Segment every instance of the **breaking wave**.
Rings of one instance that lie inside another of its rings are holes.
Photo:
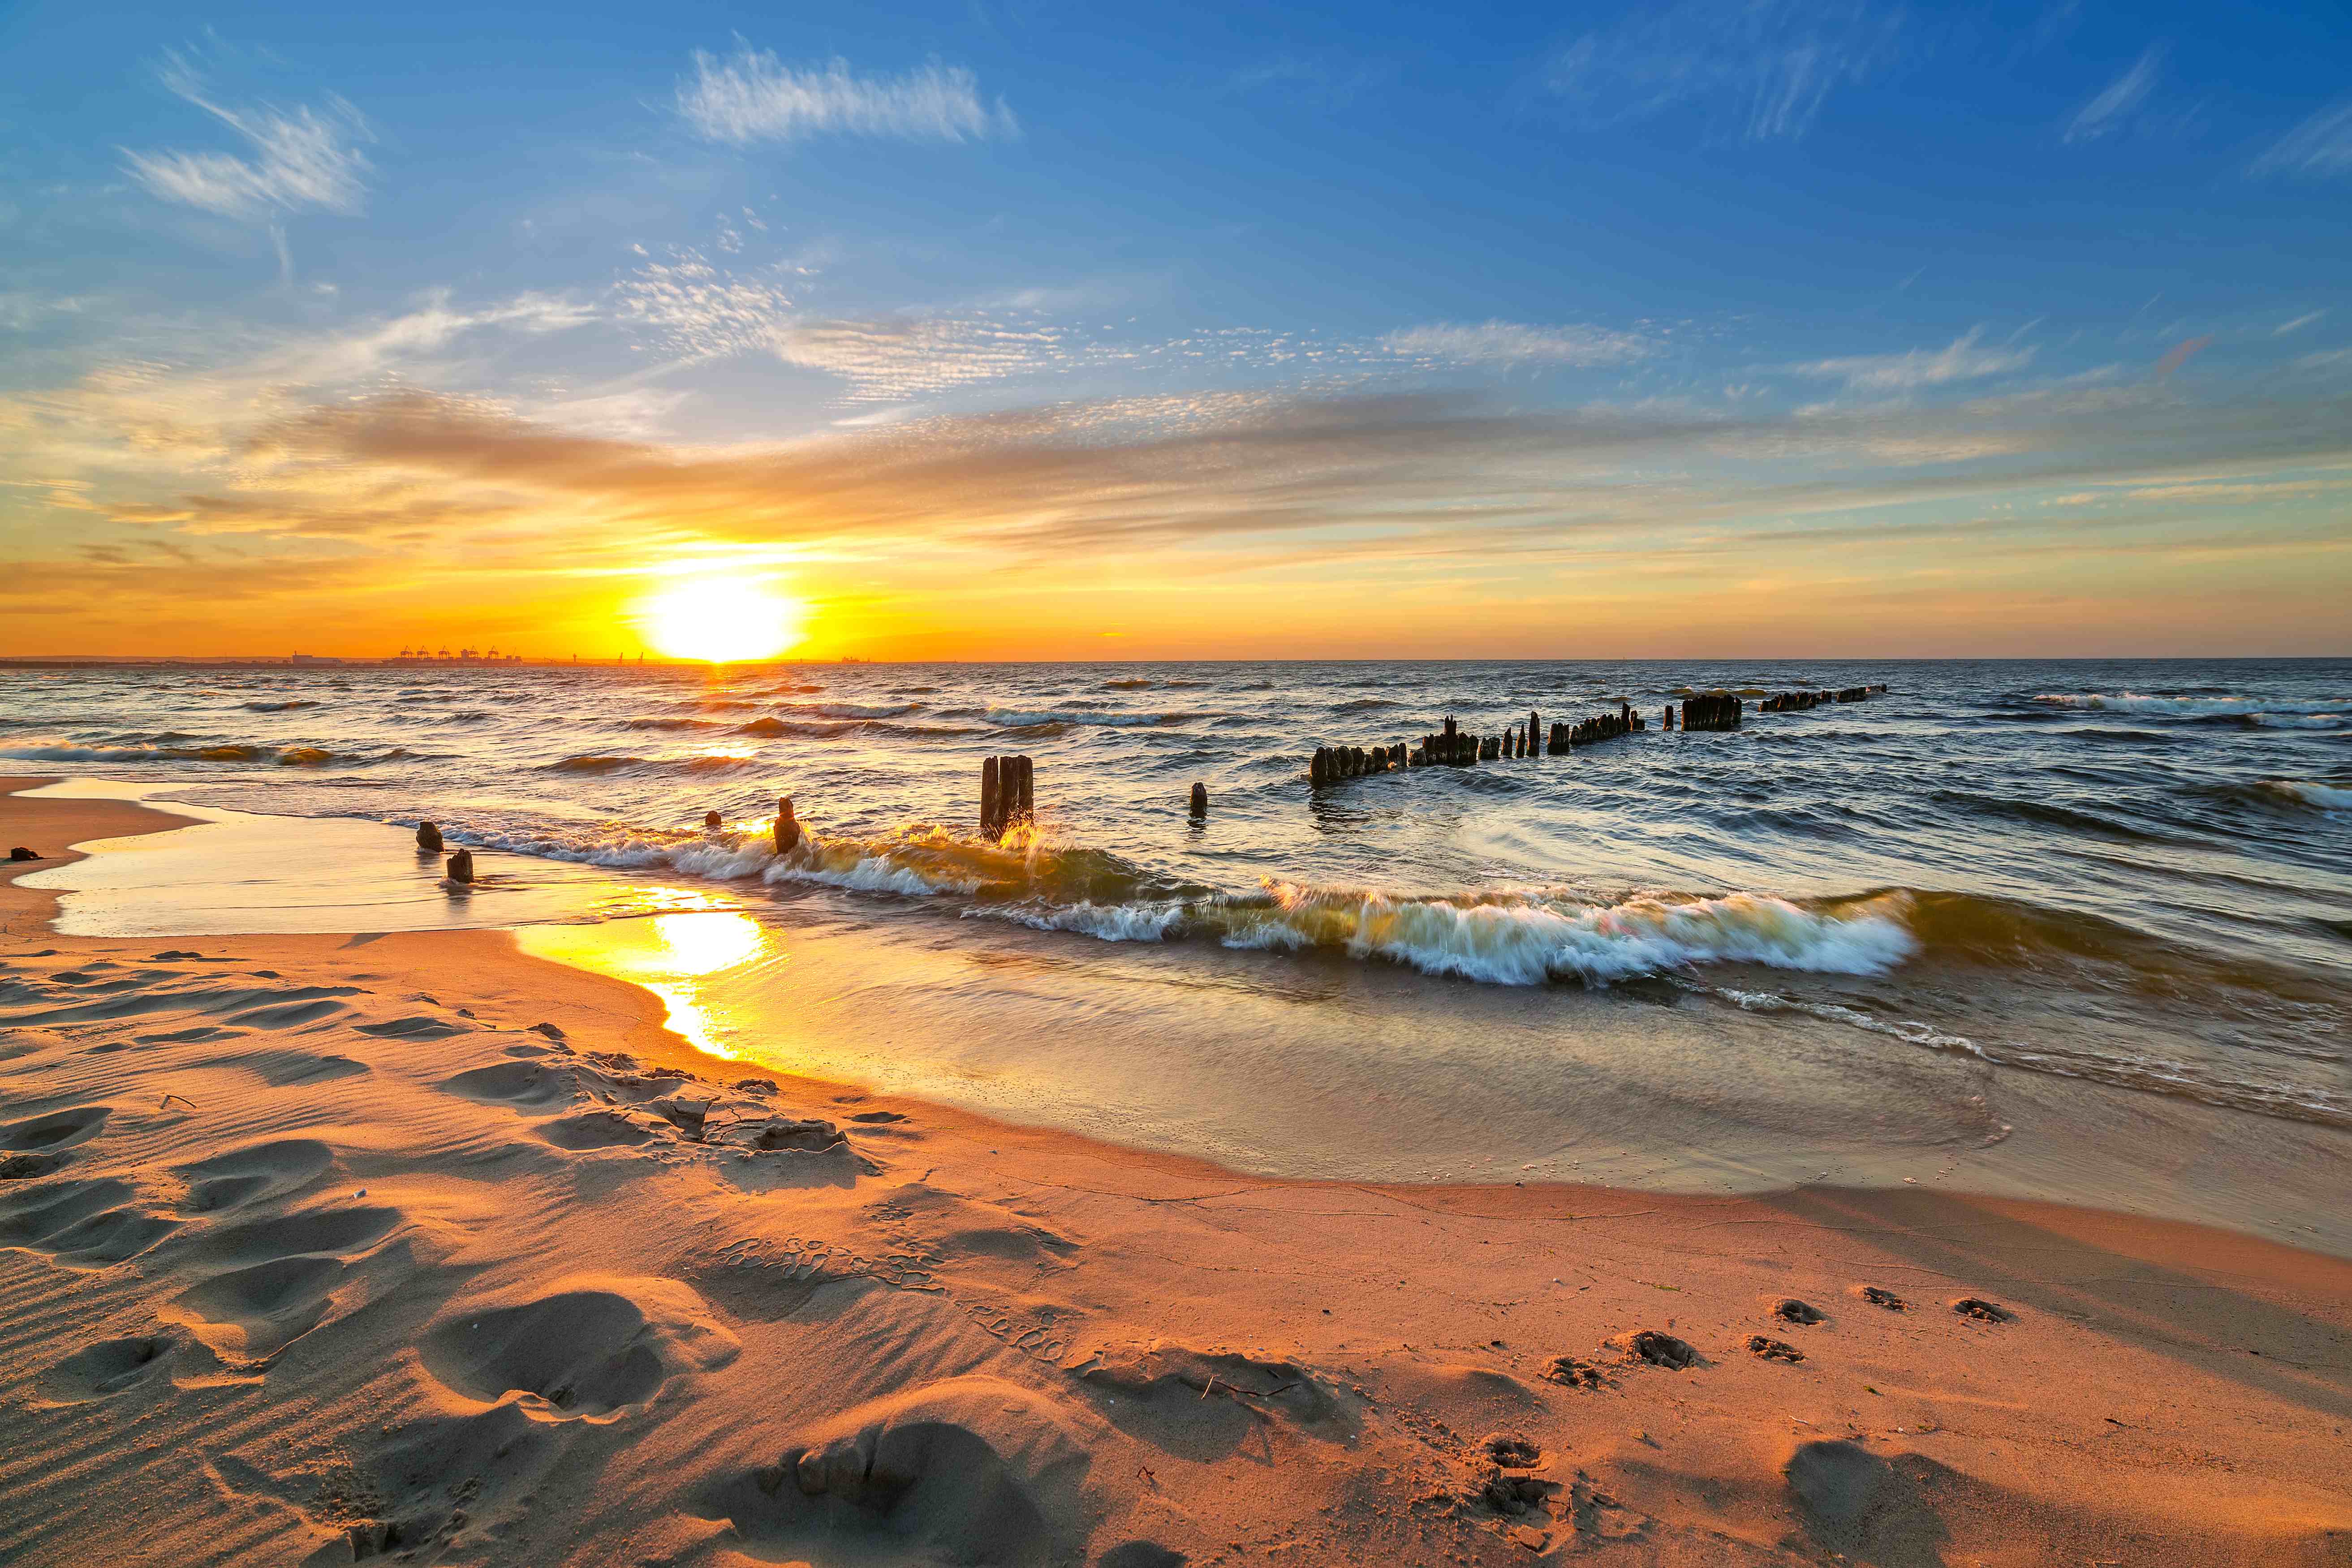
[[[2332,730],[2345,728],[2348,721],[2345,712],[2264,712],[2252,713],[2246,716],[2252,724],[2264,728],[2305,730]]]
[[[2341,710],[2352,705],[2345,700],[2319,700],[2264,699],[2231,696],[2179,696],[2149,695],[2126,691],[2118,693],[2041,693],[2033,700],[2050,706],[2191,718],[2223,717],[2273,719],[2283,715],[2305,714],[2322,716],[2341,723]]]
[[[2284,780],[2264,780],[2259,786],[2262,790],[2277,798],[2325,812],[2352,811],[2352,787],[2309,781]]]

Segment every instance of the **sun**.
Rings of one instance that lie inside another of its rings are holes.
[[[646,599],[636,617],[649,642],[661,653],[671,658],[721,663],[757,661],[775,657],[800,640],[805,611],[800,603],[751,584],[731,579],[713,578],[684,581]]]

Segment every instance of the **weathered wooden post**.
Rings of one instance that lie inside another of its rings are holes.
[[[800,842],[802,831],[795,818],[793,804],[790,797],[782,797],[778,803],[778,815],[773,829],[773,843],[776,854],[782,855],[791,852]],[[983,771],[983,794],[985,797],[985,774]]]
[[[1030,757],[1022,755],[1011,759],[1014,768],[1015,787],[1013,792],[1009,817],[1012,826],[1034,824],[1034,763]]]
[[[1190,795],[1190,816],[1196,819],[1204,818],[1208,812],[1208,794],[1203,783],[1195,781],[1192,785]]]
[[[716,830],[723,825],[722,814],[715,810],[706,811],[704,825],[706,830]]]
[[[460,848],[448,857],[446,868],[447,880],[463,884],[472,884],[476,879],[473,858],[468,849]]]
[[[1003,835],[1003,783],[1000,758],[992,756],[984,759],[982,773],[982,791],[980,829],[982,837],[993,842]]]
[[[424,821],[419,824],[415,835],[415,842],[419,850],[430,853],[438,853],[444,848],[444,841],[436,824],[430,821]]]

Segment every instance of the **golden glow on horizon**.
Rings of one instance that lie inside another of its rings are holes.
[[[720,663],[748,662],[774,658],[802,640],[806,608],[797,601],[779,595],[752,584],[727,578],[699,578],[678,583],[646,600],[637,617],[647,639],[657,651],[670,658]]]

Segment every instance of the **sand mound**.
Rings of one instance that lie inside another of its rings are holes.
[[[517,1292],[463,1304],[426,1332],[419,1350],[428,1372],[453,1391],[488,1404],[517,1394],[527,1412],[542,1419],[608,1418],[650,1402],[672,1375],[709,1370],[733,1361],[740,1346],[692,1289],[674,1279],[577,1278],[546,1293]]]
[[[1850,1440],[1822,1440],[1800,1446],[1783,1470],[1789,1491],[1815,1542],[1833,1551],[1893,1568],[1941,1568],[1949,1531],[1921,1494],[1917,1478]]]
[[[719,1479],[704,1498],[713,1515],[729,1521],[756,1556],[801,1555],[824,1563],[874,1552],[881,1561],[979,1563],[1017,1568],[1073,1561],[1092,1523],[1081,1492],[1090,1456],[1053,1404],[1020,1385],[992,1377],[969,1375],[935,1384],[851,1409],[784,1452],[779,1464]]]

